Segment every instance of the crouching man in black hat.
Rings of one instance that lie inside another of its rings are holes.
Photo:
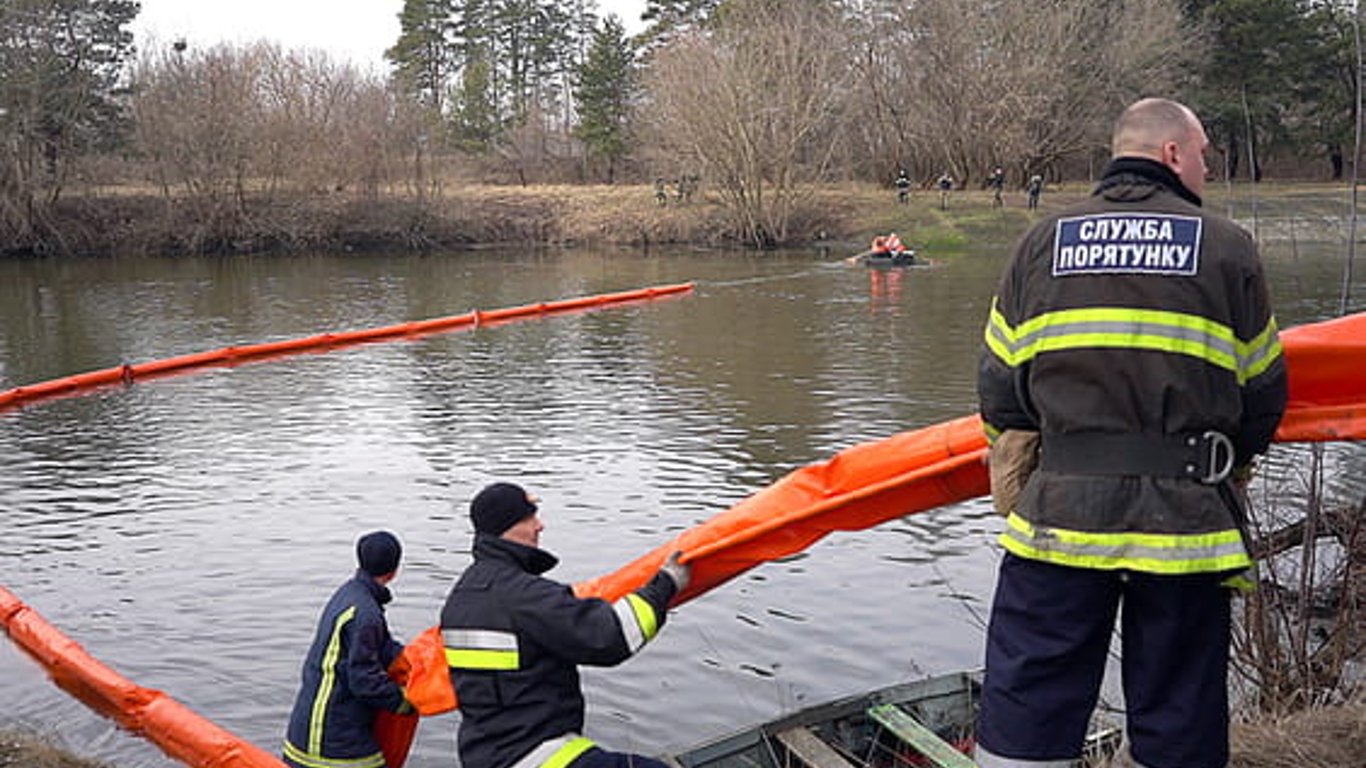
[[[676,552],[648,584],[613,604],[597,598],[579,599],[569,586],[540,576],[558,563],[557,558],[537,546],[544,527],[537,514],[537,499],[515,484],[495,483],[478,492],[470,507],[475,531],[472,563],[452,589],[441,613],[441,627],[448,661],[462,716],[457,739],[461,766],[473,768],[664,768],[663,764],[646,756],[606,751],[582,735],[586,709],[577,665],[613,666],[628,659],[654,637],[665,622],[668,602],[688,584],[691,567],[678,563]]]
[[[302,671],[302,684],[294,704],[283,749],[284,762],[296,768],[384,768],[386,762],[372,732],[377,712],[381,709],[400,713],[413,711],[400,688],[385,672],[404,647],[392,638],[382,607],[392,599],[387,585],[395,578],[401,556],[401,543],[391,532],[378,531],[362,535],[356,546],[359,567],[355,575],[334,593],[323,611]]]

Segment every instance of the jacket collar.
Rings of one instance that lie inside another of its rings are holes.
[[[357,569],[354,579],[362,585],[374,598],[381,607],[392,600],[392,594],[388,588],[384,585],[379,584],[376,580],[362,569]]]
[[[1170,168],[1151,159],[1135,157],[1119,157],[1111,160],[1099,184],[1092,194],[1098,195],[1111,188],[1127,184],[1142,183],[1156,184],[1165,188],[1196,206],[1202,206],[1201,198],[1186,187]]]
[[[542,549],[531,547],[496,536],[475,532],[473,553],[476,559],[487,558],[509,562],[522,570],[535,575],[543,574],[558,564],[558,558]]]

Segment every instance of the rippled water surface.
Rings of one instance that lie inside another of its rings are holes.
[[[215,348],[682,281],[696,281],[696,293],[676,298],[176,375],[0,413],[0,582],[107,663],[141,684],[160,689],[270,751],[277,749],[318,610],[352,569],[355,536],[377,526],[396,530],[407,547],[389,622],[404,637],[434,623],[446,590],[468,561],[467,498],[495,478],[522,482],[543,497],[544,545],[563,561],[551,575],[568,582],[603,574],[799,467],[855,443],[964,414],[974,409],[974,372],[982,322],[1006,250],[1004,238],[911,270],[871,271],[839,265],[836,253],[753,254],[588,252],[47,261],[0,263],[0,389],[93,369]],[[651,752],[674,749],[808,703],[900,680],[978,665],[997,552],[998,519],[979,499],[857,533],[834,535],[791,559],[762,566],[677,610],[658,641],[620,669],[586,672],[590,734],[609,746]],[[160,753],[81,708],[9,644],[0,641],[0,721],[55,733],[79,751],[130,767],[170,765]],[[1334,244],[1297,244],[1265,249],[1285,325],[1331,315],[1341,269]],[[454,715],[423,722],[411,765],[454,765]]]

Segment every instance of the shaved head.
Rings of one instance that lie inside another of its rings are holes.
[[[1112,141],[1112,155],[1116,157],[1125,156],[1141,156],[1159,160],[1162,146],[1169,141],[1185,141],[1191,132],[1199,128],[1199,121],[1189,109],[1177,102],[1165,99],[1149,98],[1136,102],[1126,109],[1115,123]]]
[[[1203,154],[1208,145],[1206,134],[1197,116],[1187,107],[1172,100],[1157,98],[1147,98],[1136,102],[1127,108],[1115,123],[1112,141],[1112,157],[1140,157],[1156,161],[1169,167],[1191,191],[1198,195],[1202,192],[1206,170]]]

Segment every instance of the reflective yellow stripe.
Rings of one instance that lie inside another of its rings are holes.
[[[633,611],[644,638],[647,642],[655,637],[658,631],[658,623],[656,613],[652,605],[635,593],[631,593],[626,597]]]
[[[571,763],[586,751],[596,746],[591,740],[572,732],[542,741],[509,768],[563,768]]]
[[[518,650],[495,650],[446,647],[445,652],[446,663],[452,668],[483,670],[517,670],[520,666],[520,656]]]
[[[514,670],[520,668],[520,658],[516,634],[507,631],[470,628],[444,628],[442,634],[447,665],[453,668],[488,670]]]
[[[982,424],[983,430],[989,444],[993,444],[999,437],[1001,433],[1000,429],[983,420]]]
[[[343,628],[355,617],[356,607],[352,605],[339,614],[336,620],[321,662],[321,678],[311,711],[308,745],[308,754],[321,755],[326,714],[336,682],[336,670],[340,659]]]
[[[1018,367],[1041,353],[1082,348],[1109,348],[1140,349],[1192,356],[1234,373],[1240,385],[1266,370],[1282,353],[1274,319],[1252,340],[1243,343],[1228,326],[1200,316],[1177,312],[1116,307],[1099,307],[1048,312],[1025,321],[1017,327],[1010,326],[994,300],[984,335],[985,343],[992,353],[1010,367]]]
[[[1283,353],[1282,345],[1279,341],[1277,324],[1273,316],[1259,335],[1240,347],[1240,358],[1248,361],[1244,367],[1245,379],[1249,380],[1266,371],[1276,360],[1280,359]]]
[[[564,768],[593,746],[595,742],[585,737],[578,737],[556,751],[551,757],[541,764],[541,768]]]
[[[1249,594],[1258,591],[1258,584],[1255,577],[1255,563],[1253,567],[1239,572],[1223,580],[1220,585],[1245,594]]]
[[[998,541],[1009,551],[1024,558],[1062,565],[1106,570],[1125,569],[1168,575],[1229,571],[1249,567],[1252,563],[1237,529],[1198,534],[1096,533],[1048,527],[1037,527],[1012,512]]]
[[[340,759],[327,758],[317,754],[305,752],[286,740],[283,750],[284,755],[292,761],[309,768],[382,768],[386,765],[384,755],[379,752],[362,758]]]

